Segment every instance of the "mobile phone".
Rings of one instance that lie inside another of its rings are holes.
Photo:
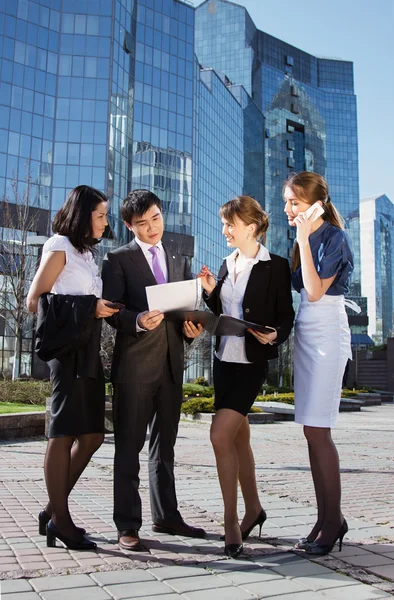
[[[316,202],[308,208],[304,214],[307,216],[308,220],[310,216],[316,211],[313,218],[313,221],[317,220],[321,215],[325,213],[323,206],[321,205],[317,202]]]
[[[107,306],[112,309],[124,309],[125,307],[125,305],[119,302],[112,302],[108,301],[107,303],[106,301],[106,306]]]

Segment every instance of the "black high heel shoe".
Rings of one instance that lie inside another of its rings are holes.
[[[312,542],[306,545],[305,551],[309,554],[317,555],[322,556],[326,555],[332,551],[337,541],[339,541],[339,551],[343,550],[342,549],[342,542],[345,535],[348,531],[348,526],[345,518],[337,534],[334,539],[333,543],[331,544],[322,545],[316,542]]]
[[[264,509],[261,509],[260,513],[258,516],[249,528],[245,531],[241,530],[242,536],[242,540],[245,541],[249,536],[252,530],[258,525],[259,525],[259,538],[261,538],[261,533],[262,527],[267,518],[267,515]]]
[[[77,541],[71,539],[62,534],[55,526],[50,519],[46,527],[46,537],[47,547],[56,547],[56,538],[65,544],[67,548],[74,550],[93,550],[97,548],[97,544],[83,537]]]
[[[259,538],[261,538],[261,533],[262,527],[267,518],[266,512],[262,508],[258,516],[252,524],[246,531],[242,532],[242,529],[241,531],[242,537],[242,541],[245,541],[249,536],[252,530],[258,525],[259,525]],[[224,535],[223,534],[220,538],[222,540],[226,539]]]
[[[297,549],[305,550],[307,547],[309,545],[315,542],[311,541],[309,541],[307,536],[302,538],[300,538],[294,547]]]
[[[225,545],[224,551],[227,557],[236,558],[242,554],[243,550],[243,544],[227,544],[229,545]]]
[[[48,513],[44,510],[43,510],[39,513],[38,517],[39,529],[39,535],[45,536],[46,534],[46,527],[49,522],[51,518]],[[83,528],[78,527],[76,528],[80,531],[81,535],[85,535],[87,531]]]

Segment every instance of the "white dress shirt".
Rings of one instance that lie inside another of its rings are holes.
[[[268,251],[261,243],[259,249],[255,258],[245,258],[240,256],[235,260],[239,253],[238,249],[226,258],[228,274],[222,286],[220,294],[220,298],[222,306],[222,313],[240,319],[244,319],[242,306],[246,288],[253,266],[260,261],[272,260]],[[226,362],[230,362],[246,364],[250,364],[246,356],[245,341],[245,337],[229,336],[222,336],[220,340],[220,344],[216,355],[219,360]]]
[[[102,281],[99,275],[99,269],[90,250],[81,253],[73,246],[68,237],[56,233],[55,235],[45,242],[42,251],[42,259],[48,252],[55,251],[63,251],[65,254],[66,264],[51,289],[51,293],[58,294],[85,295],[94,295],[100,299],[102,295]]]
[[[149,249],[152,248],[152,244],[149,244],[142,241],[135,235],[135,240],[141,249],[146,259],[153,274],[153,256]],[[157,254],[160,266],[164,275],[166,280],[168,281],[168,271],[166,258],[166,254],[162,244],[161,239],[156,245],[159,251]]]
[[[149,250],[152,246],[152,244],[149,244],[142,241],[135,235],[135,240],[141,249],[154,276],[153,267],[153,255]],[[156,245],[159,251],[157,254],[160,266],[165,278],[168,282],[168,270],[165,251],[162,244],[161,239]],[[138,324],[138,314],[136,322],[136,330],[138,334],[147,330],[143,328]]]

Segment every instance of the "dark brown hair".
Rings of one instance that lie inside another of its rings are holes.
[[[234,222],[234,218],[237,217],[247,225],[252,224],[256,224],[256,238],[262,238],[264,242],[269,223],[268,215],[257,201],[249,196],[243,195],[230,200],[221,207],[219,212],[220,216],[232,223]]]
[[[98,190],[89,186],[81,185],[72,190],[68,196],[63,206],[59,209],[54,218],[52,225],[53,232],[62,235],[67,236],[74,247],[81,253],[88,250],[92,250],[97,241],[93,238],[92,219],[92,213],[100,203],[107,202],[106,196]]]
[[[321,201],[325,212],[322,216],[323,219],[339,229],[344,229],[344,224],[343,219],[332,202],[329,193],[329,187],[323,176],[313,172],[302,171],[302,172],[291,174],[283,184],[282,193],[283,197],[286,187],[290,189],[296,198],[311,205],[318,201]],[[297,270],[301,263],[298,243],[296,242],[293,247],[291,267],[293,272]]]

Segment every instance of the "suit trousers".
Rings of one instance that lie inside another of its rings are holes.
[[[180,521],[181,517],[177,507],[174,476],[174,448],[177,436],[182,398],[182,384],[173,382],[168,356],[163,366],[157,369],[154,379],[146,383],[140,379],[133,369],[127,383],[114,383],[114,423],[115,445],[114,476],[114,520],[118,530],[132,529],[139,530],[142,523],[141,499],[139,492],[139,474],[140,466],[139,455],[145,443],[147,430],[149,425],[149,476],[150,498],[152,519],[154,523]]]

